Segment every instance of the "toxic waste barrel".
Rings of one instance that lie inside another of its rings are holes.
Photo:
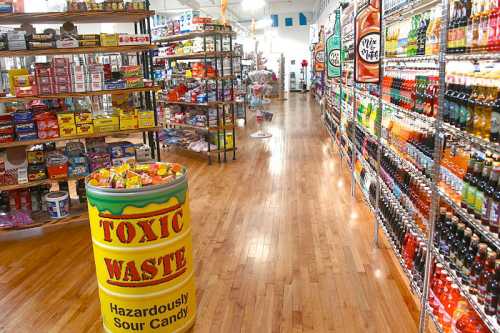
[[[187,177],[184,168],[183,175],[168,183],[132,189],[102,188],[86,184],[93,248],[104,329],[108,332],[184,332],[194,324],[196,309],[189,202]]]

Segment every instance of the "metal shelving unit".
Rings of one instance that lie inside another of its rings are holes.
[[[377,245],[379,226],[385,235],[395,256],[408,279],[410,290],[420,299],[419,333],[425,332],[429,317],[439,333],[445,331],[431,309],[428,301],[431,276],[431,269],[433,262],[441,262],[460,289],[465,298],[491,332],[500,332],[500,327],[493,316],[487,316],[475,296],[469,294],[468,290],[434,246],[435,225],[440,201],[450,207],[460,219],[494,249],[500,252],[500,239],[480,224],[454,201],[438,186],[441,170],[441,149],[435,149],[432,158],[433,163],[419,165],[402,151],[398,151],[384,135],[382,129],[382,116],[377,123],[376,135],[372,134],[357,122],[357,95],[379,103],[380,112],[390,109],[399,116],[407,117],[416,121],[422,122],[436,133],[443,133],[459,139],[483,150],[500,153],[500,144],[490,142],[443,122],[443,108],[445,97],[446,62],[461,61],[500,60],[500,52],[465,54],[446,54],[447,42],[447,31],[449,15],[449,0],[428,0],[412,1],[384,13],[384,1],[382,0],[382,25],[380,75],[382,79],[386,68],[410,67],[414,69],[435,70],[439,76],[439,106],[435,118],[408,110],[383,100],[380,83],[378,96],[367,93],[355,85],[347,85],[340,80],[330,82],[337,85],[340,92],[338,106],[343,122],[346,118],[352,120],[352,131],[342,131],[340,137],[351,147],[352,193],[355,193],[355,184],[359,183],[364,199],[375,216],[375,229],[374,240]],[[441,21],[439,54],[420,56],[384,58],[384,27],[437,6],[441,9]],[[410,228],[421,238],[425,240],[427,248],[425,263],[425,274],[421,288],[417,286],[411,272],[407,268],[390,235],[380,211],[379,200],[381,196],[391,199],[409,222]],[[428,216],[423,216],[414,206],[413,202],[381,167],[381,160],[383,153],[409,171],[412,178],[431,189],[431,206]],[[377,178],[376,206],[372,204],[353,170],[357,158],[366,170]],[[365,137],[377,142],[376,160],[370,154],[367,160],[357,146],[356,129],[364,133]],[[416,211],[425,226],[425,234],[412,218]],[[353,103],[346,103],[342,97],[342,91],[351,92]],[[443,143],[442,135],[434,135],[434,147],[441,147]],[[337,141],[340,157],[348,157],[345,150]],[[345,61],[341,64],[351,65],[351,61]],[[390,179],[387,185],[383,179]],[[397,196],[391,191],[395,189]],[[418,66],[413,63],[423,63]],[[343,35],[340,40],[345,40]]]
[[[194,60],[202,62],[206,70],[209,63],[213,64],[217,78],[205,77],[198,78],[207,93],[210,80],[215,83],[216,100],[202,103],[163,100],[162,103],[166,105],[177,105],[183,109],[191,107],[201,108],[205,110],[206,120],[206,126],[193,126],[184,124],[170,123],[169,127],[181,127],[199,131],[207,130],[206,140],[208,151],[200,156],[206,156],[210,165],[212,161],[212,153],[217,153],[218,162],[226,162],[228,152],[232,152],[232,159],[236,160],[236,118],[235,111],[236,97],[234,83],[235,77],[233,39],[235,35],[230,26],[224,25],[206,24],[201,31],[186,33],[167,37],[154,41],[159,45],[172,43],[197,38],[203,38],[203,51],[189,54],[161,55],[161,51],[157,57],[168,61],[168,67],[172,68],[173,61]],[[210,108],[215,109],[217,126],[211,126]],[[216,134],[217,150],[212,150],[210,133]],[[232,147],[228,146],[227,135],[228,130],[232,132]],[[223,51],[224,38],[229,38],[229,50]],[[231,124],[226,124],[226,111],[230,112]],[[229,59],[229,73],[226,72],[224,60]],[[230,99],[226,101],[225,92],[226,88],[230,90]],[[210,38],[214,46],[213,50],[209,51],[208,44]],[[182,79],[178,75],[167,81],[178,80]],[[176,149],[183,149],[177,146]],[[223,139],[221,144],[221,134]],[[222,120],[220,115],[222,111]]]

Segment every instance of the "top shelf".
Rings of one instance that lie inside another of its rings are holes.
[[[421,0],[419,1],[409,1],[404,5],[388,13],[384,13],[383,17],[385,20],[386,24],[389,24],[406,19],[416,14],[421,13],[434,7],[442,2],[439,0]]]
[[[140,10],[136,11],[97,11],[75,12],[61,12],[39,13],[0,13],[0,22],[5,25],[14,24],[21,24],[25,23],[34,24],[42,24],[63,23],[69,21],[76,23],[127,23],[140,21],[154,15],[154,11],[146,10]]]
[[[162,43],[168,43],[185,40],[199,37],[218,36],[225,36],[234,35],[236,34],[232,31],[203,30],[205,31],[195,31],[186,33],[178,34],[166,37],[153,41],[153,43],[161,44]]]

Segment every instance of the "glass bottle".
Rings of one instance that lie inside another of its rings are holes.
[[[485,313],[492,316],[496,315],[496,310],[500,292],[500,259],[495,260],[495,275],[491,277],[487,284],[486,288],[485,305]]]
[[[471,277],[470,281],[469,292],[474,295],[478,294],[479,279],[484,268],[487,257],[487,245],[482,242],[479,246],[479,250],[474,260],[471,271]]]
[[[462,268],[462,282],[466,285],[470,285],[472,266],[473,266],[475,257],[478,252],[479,244],[480,240],[478,235],[474,234],[473,235],[464,260],[464,264]]]
[[[490,281],[495,275],[495,264],[497,257],[496,251],[489,251],[487,257],[487,259],[478,281],[478,302],[481,304],[485,304],[485,300],[487,295],[487,286]]]

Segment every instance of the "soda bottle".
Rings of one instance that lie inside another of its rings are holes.
[[[486,289],[485,302],[485,313],[492,316],[496,315],[497,304],[499,299],[500,289],[500,259],[495,260],[495,275],[491,277],[487,283]]]
[[[483,243],[479,243],[479,250],[474,260],[471,271],[471,276],[470,281],[469,292],[474,295],[478,295],[479,279],[484,268],[487,257],[487,245]]]
[[[490,281],[495,275],[495,268],[496,256],[496,252],[490,251],[487,255],[487,259],[485,263],[484,268],[481,273],[478,280],[478,300],[480,304],[484,304],[487,294],[487,286]]]

